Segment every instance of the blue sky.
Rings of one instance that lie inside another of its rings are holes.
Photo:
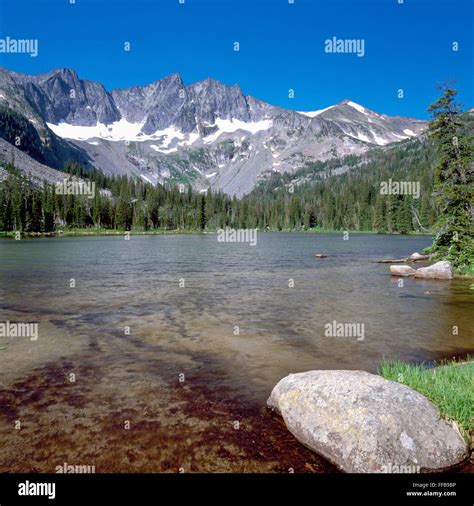
[[[39,54],[35,59],[26,54],[0,54],[0,66],[26,73],[40,73],[59,67],[74,68],[81,78],[100,81],[108,89],[149,83],[171,73],[180,72],[186,85],[210,76],[227,84],[239,84],[244,92],[276,105],[297,110],[312,110],[327,107],[345,98],[349,98],[379,112],[425,118],[427,105],[437,96],[436,83],[445,80],[456,80],[461,102],[473,107],[473,2],[469,0],[406,0],[401,4],[396,0],[295,0],[293,5],[286,0],[186,0],[183,6],[177,0],[77,0],[71,5],[68,0],[0,0],[0,38],[34,38],[39,40]],[[325,39],[364,39],[365,54],[362,58],[354,54],[329,54],[324,51]],[[452,42],[459,42],[459,51],[452,51]],[[131,42],[130,52],[124,51],[124,42]],[[404,89],[404,99],[397,98],[398,89]],[[240,52],[233,51],[236,40],[240,43]],[[288,89],[294,89],[294,98],[289,98]]]

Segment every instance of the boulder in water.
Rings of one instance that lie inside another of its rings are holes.
[[[362,371],[334,370],[315,371],[287,375],[274,388],[266,404],[281,414],[288,429],[301,443],[323,456],[344,471],[361,473],[384,472],[399,472],[442,471],[461,462],[467,457],[467,444],[456,426],[442,419],[438,410],[426,397],[405,385]]]
[[[412,276],[415,274],[416,270],[406,265],[391,265],[390,268],[390,272],[392,276],[401,276],[403,277]]]
[[[433,264],[433,265],[417,269],[414,275],[415,278],[438,279],[452,279],[451,265],[449,261],[440,261]]]

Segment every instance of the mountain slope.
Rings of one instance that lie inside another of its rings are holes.
[[[250,192],[261,178],[273,172],[293,172],[307,163],[364,153],[373,146],[383,146],[420,135],[426,128],[425,122],[410,118],[392,117],[377,113],[348,100],[314,113],[301,113],[280,108],[243,94],[238,85],[227,86],[210,78],[187,86],[176,73],[148,85],[108,91],[99,83],[80,79],[73,70],[58,69],[44,74],[32,76],[4,70],[0,71],[0,105],[4,102],[31,122],[47,145],[60,143],[67,156],[89,166],[93,165],[107,174],[132,174],[151,182],[189,182],[197,189],[215,188],[240,196]],[[52,158],[58,169],[57,156]]]
[[[14,79],[15,74],[0,68],[0,137],[8,141],[21,150],[29,154],[39,162],[56,169],[61,169],[67,161],[75,161],[87,167],[93,167],[88,153],[67,140],[56,135],[48,126],[43,116],[45,112],[29,100],[27,90]]]
[[[17,148],[0,137],[0,166],[4,166],[13,161],[15,166],[20,169],[20,172],[32,182],[35,186],[39,186],[44,182],[51,184],[61,183],[67,177],[65,173],[49,167],[39,162],[23,151]],[[0,174],[0,180],[3,178]]]

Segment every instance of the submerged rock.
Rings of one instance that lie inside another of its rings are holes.
[[[363,371],[327,370],[292,374],[283,378],[274,388],[266,404],[281,414],[289,431],[303,444],[324,457],[346,472],[395,472],[401,468],[412,472],[443,470],[461,462],[467,457],[467,445],[456,426],[441,419],[438,410],[426,397],[406,386]]]
[[[430,266],[417,269],[414,275],[416,279],[417,278],[440,279],[452,279],[451,265],[449,261],[440,261]]]
[[[408,276],[412,276],[415,274],[416,270],[406,265],[391,265],[390,268],[390,272],[392,276],[401,276],[405,277]]]

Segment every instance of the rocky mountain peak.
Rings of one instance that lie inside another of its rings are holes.
[[[282,108],[244,94],[237,84],[230,86],[210,77],[186,86],[178,72],[146,85],[114,89],[109,93],[101,83],[80,79],[74,70],[60,68],[45,74],[30,76],[5,70],[0,72],[0,98],[48,134],[61,139],[64,153],[71,152],[67,145],[88,155],[91,164],[107,173],[134,174],[154,183],[171,179],[186,180],[199,188],[219,188],[231,194],[241,195],[251,190],[259,179],[272,172],[293,172],[308,163],[364,153],[374,146],[382,146],[416,137],[426,130],[426,122],[408,118],[387,116],[371,110],[347,98],[318,111],[299,112]]]

